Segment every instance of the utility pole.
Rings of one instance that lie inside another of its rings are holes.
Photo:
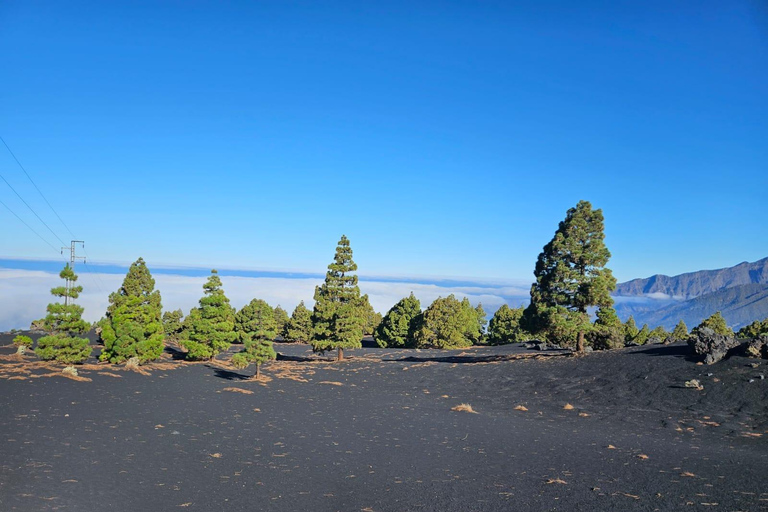
[[[84,241],[72,240],[70,247],[62,247],[61,252],[63,255],[65,250],[70,250],[70,267],[74,273],[75,264],[76,260],[81,259],[85,264],[86,258],[83,256],[76,256],[76,244],[80,244],[84,248]],[[65,305],[68,305],[69,299],[69,293],[71,286],[71,282],[68,278],[66,281],[66,286]]]

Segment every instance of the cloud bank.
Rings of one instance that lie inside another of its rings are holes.
[[[476,282],[445,280],[434,280],[430,282],[417,282],[413,277],[401,282],[391,277],[381,279],[360,277],[360,291],[368,296],[374,309],[384,314],[398,301],[413,292],[424,309],[438,297],[454,294],[459,298],[467,297],[473,304],[481,303],[489,315],[506,302],[513,308],[528,302],[530,284],[523,282],[504,281],[495,284],[488,280]],[[33,320],[44,317],[47,304],[54,301],[49,289],[62,285],[57,273],[39,270],[0,268],[0,331],[28,328]],[[223,287],[233,306],[239,309],[254,298],[263,299],[273,306],[280,305],[290,313],[302,299],[308,307],[312,307],[315,286],[322,283],[321,277],[250,277],[221,275]],[[202,288],[207,276],[192,276],[153,272],[156,288],[160,290],[164,310],[182,309],[185,314],[196,305],[203,292]],[[80,273],[78,284],[85,288],[77,303],[84,307],[84,319],[92,323],[102,317],[108,305],[108,295],[121,285],[125,274],[111,273]]]

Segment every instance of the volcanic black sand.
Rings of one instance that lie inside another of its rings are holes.
[[[136,511],[141,510],[435,510],[768,510],[768,377],[768,363],[735,356],[713,366],[696,365],[685,345],[650,346],[576,357],[564,352],[539,352],[518,346],[482,347],[461,351],[430,351],[363,349],[346,352],[348,359],[338,364],[312,354],[305,345],[276,344],[279,360],[263,366],[264,381],[249,380],[254,370],[234,371],[224,362],[190,364],[167,359],[138,373],[118,366],[88,364],[79,369],[80,381],[61,376],[57,367],[39,364],[31,355],[20,365],[10,346],[1,349],[0,369],[2,472],[0,479],[0,510]],[[684,382],[696,378],[704,387],[700,390],[684,387]],[[475,412],[453,411],[459,404],[469,404]],[[3,336],[0,345],[9,345],[12,336]]]

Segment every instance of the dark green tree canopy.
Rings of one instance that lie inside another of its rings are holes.
[[[639,330],[634,319],[631,314],[624,325],[625,341],[628,343],[633,342],[638,335],[639,334]]]
[[[324,283],[316,288],[314,297],[315,303],[312,317],[313,327],[313,337],[311,341],[314,351],[321,352],[337,349],[339,360],[343,358],[343,349],[361,348],[362,344],[363,328],[365,320],[362,313],[363,309],[358,284],[358,276],[352,273],[357,270],[349,240],[343,235],[338,243],[333,263],[329,264]]]
[[[610,257],[610,253],[604,243],[604,221],[601,209],[594,210],[588,201],[580,201],[575,207],[568,210],[565,220],[560,223],[554,237],[544,248],[537,261],[534,273],[536,280],[531,289],[531,303],[525,312],[524,327],[535,334],[543,333],[549,337],[556,338],[558,342],[571,344],[576,341],[578,351],[583,351],[585,335],[592,327],[587,311],[590,306],[604,307],[614,305],[610,293],[616,287],[616,280],[606,265]]]
[[[683,320],[680,320],[670,335],[671,341],[682,341],[687,339],[689,335],[687,326]]]
[[[199,301],[199,307],[191,310],[185,321],[185,331],[182,335],[181,345],[187,349],[187,358],[194,360],[201,360],[212,359],[221,352],[227,349],[237,336],[234,327],[234,318],[235,314],[223,290],[221,281],[215,268],[203,286],[204,295]]]
[[[176,340],[183,329],[182,318],[183,320],[183,313],[181,309],[173,311],[167,311],[163,313],[162,317],[163,329],[166,337]]]
[[[360,314],[361,314],[363,321],[363,334],[368,335],[372,335],[382,320],[382,315],[374,310],[370,302],[367,294],[361,296],[360,300],[361,308]]]
[[[274,313],[275,327],[278,334],[283,333],[285,326],[289,319],[288,313],[278,304],[274,309]]]
[[[761,335],[768,334],[768,318],[761,320],[757,320],[739,330],[737,334],[738,338],[756,338]]]
[[[87,339],[76,336],[85,333],[91,328],[90,324],[82,319],[83,308],[73,303],[82,291],[82,286],[73,286],[78,277],[67,263],[59,275],[61,279],[65,280],[66,285],[52,288],[51,294],[65,301],[62,303],[52,303],[47,306],[47,314],[42,323],[48,335],[40,338],[35,352],[37,356],[44,360],[54,360],[68,364],[85,362],[92,350]]]
[[[139,258],[130,268],[120,288],[109,296],[109,304],[105,317],[99,324],[102,330],[100,335],[105,347],[100,357],[101,361],[108,361],[112,363],[119,363],[136,356],[142,363],[158,359],[162,353],[164,336],[162,321],[162,309],[160,292],[154,289],[155,282],[143,259]]]
[[[531,339],[531,335],[520,326],[520,321],[523,315],[525,307],[514,308],[510,308],[507,304],[503,304],[496,312],[490,321],[488,331],[488,343],[492,345],[499,345],[527,341]]]
[[[420,329],[415,333],[416,346],[420,348],[468,348],[481,339],[480,323],[477,310],[473,308],[466,297],[460,302],[453,294],[445,298],[439,297],[424,311]]]
[[[308,342],[312,336],[312,313],[306,307],[302,300],[294,310],[289,321],[285,324],[282,335],[285,340],[291,342]]]
[[[274,315],[274,311],[266,301],[258,299],[253,299],[250,303],[246,304],[235,316],[235,330],[241,343],[245,343],[248,339],[263,338],[273,340],[277,334],[277,326]]]
[[[388,347],[399,348],[415,346],[415,332],[420,327],[419,322],[421,318],[421,308],[419,300],[412,293],[407,297],[402,299],[389,310],[376,329],[374,333],[374,338],[378,345],[383,348]]]

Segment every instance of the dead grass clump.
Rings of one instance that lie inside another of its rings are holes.
[[[565,410],[573,410],[574,408],[574,406],[567,402],[563,408]]]
[[[343,386],[343,383],[335,381],[320,381],[319,384],[326,384],[336,386]]]
[[[109,376],[111,377],[118,378],[122,378],[122,376],[118,374],[110,372],[105,371],[101,371],[96,373],[99,375]]]
[[[696,379],[691,379],[693,380],[687,381],[684,384],[686,388],[690,388],[698,390],[703,390],[704,388],[702,384]]]
[[[514,407],[514,410],[523,411],[523,412],[528,411],[528,408],[522,405],[518,405]]]
[[[249,394],[255,393],[251,390],[241,388],[233,387],[227,387],[222,389],[222,391],[227,391],[236,393]]]
[[[559,478],[550,479],[552,478],[550,478],[544,483],[549,484],[559,484],[563,485],[567,484],[567,482]]]
[[[458,405],[451,408],[452,411],[463,412],[464,412],[476,414],[478,413],[473,409],[471,405],[466,403],[462,403]]]

